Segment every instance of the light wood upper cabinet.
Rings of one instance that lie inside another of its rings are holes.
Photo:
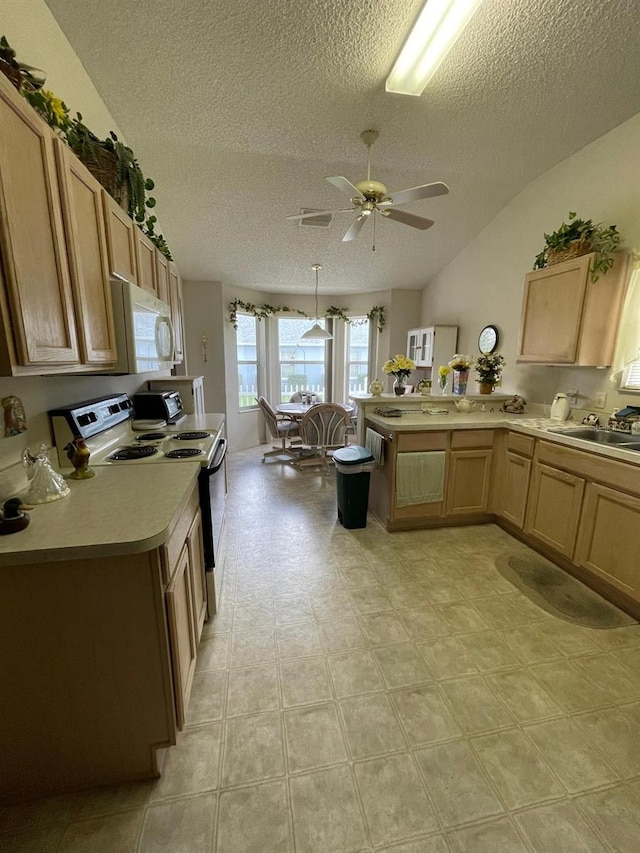
[[[4,287],[0,289],[0,306],[5,331],[0,344],[0,364],[3,374],[19,373],[18,367],[72,366],[80,361],[77,339],[69,267],[63,229],[58,182],[54,158],[52,133],[35,112],[2,77],[0,88],[0,246]]]
[[[81,362],[88,365],[102,365],[115,362],[117,358],[109,273],[101,186],[79,160],[61,140],[56,140],[55,150],[58,167],[66,238],[76,313]]]
[[[136,245],[136,258],[138,278],[138,285],[153,295],[158,297],[156,248],[148,237],[144,234],[140,228],[134,225],[134,237]]]
[[[169,261],[156,247],[155,251],[156,269],[157,293],[157,297],[166,303],[170,304],[169,289]]]
[[[182,294],[182,283],[180,275],[176,266],[172,261],[169,265],[169,303],[171,307],[174,333],[174,359],[176,363],[181,363],[184,359],[184,342],[183,319]]]
[[[589,271],[595,255],[589,254],[540,270],[528,273],[525,277],[518,362],[557,364],[574,364],[582,366],[610,366],[624,293],[626,266],[626,255],[619,255],[612,269],[593,284]]]
[[[575,562],[580,566],[594,573],[636,600],[640,600],[640,499],[595,483],[587,484],[576,550]]]
[[[572,560],[573,556],[585,485],[584,479],[575,475],[541,463],[534,461],[529,492],[525,531],[559,553]]]
[[[102,194],[105,218],[109,267],[110,276],[139,285],[137,269],[138,265],[137,257],[136,236],[135,231],[140,231],[133,221],[126,213],[104,189]]]

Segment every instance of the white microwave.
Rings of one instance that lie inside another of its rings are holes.
[[[111,283],[118,358],[113,372],[131,374],[144,373],[172,369],[174,362],[174,339],[170,306],[143,289],[126,281],[112,280]]]

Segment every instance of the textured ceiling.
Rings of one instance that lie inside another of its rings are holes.
[[[157,214],[184,277],[194,280],[213,280],[273,292],[313,291],[312,262],[322,263],[321,290],[333,294],[399,288],[420,288],[451,259],[532,179],[640,110],[640,3],[630,0],[485,0],[420,99],[384,93],[385,78],[423,0],[188,0],[123,2],[46,0],[145,170],[156,182]],[[373,151],[372,176],[394,190],[441,179],[451,187],[449,196],[412,203],[404,209],[435,219],[435,226],[424,232],[387,220],[378,223],[376,252],[372,252],[370,221],[353,244],[341,240],[353,217],[341,213],[327,229],[301,228],[284,218],[303,208],[342,208],[348,200],[322,178],[339,173],[356,182],[366,176],[366,150],[358,134],[370,126],[381,132]]]

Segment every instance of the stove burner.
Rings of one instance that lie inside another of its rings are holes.
[[[193,457],[198,456],[202,454],[202,450],[198,448],[184,448],[180,449],[173,450],[165,454],[166,458],[176,459]]]
[[[162,432],[151,432],[149,433],[145,433],[136,437],[137,441],[149,441],[160,440],[166,438],[167,434]]]
[[[189,431],[185,432],[181,432],[171,436],[172,439],[189,441],[190,440],[200,440],[208,438],[211,434],[205,431]]]
[[[114,461],[133,460],[140,459],[154,455],[158,452],[157,448],[149,446],[127,446],[118,449],[107,458]]]

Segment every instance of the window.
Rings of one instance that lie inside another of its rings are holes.
[[[369,346],[370,324],[368,318],[351,318],[360,322],[348,324],[347,329],[346,387],[349,394],[367,391],[369,383]]]
[[[640,391],[640,359],[631,363],[627,368],[625,372],[621,389],[628,390]]]
[[[291,395],[298,390],[310,391],[318,394],[323,401],[328,401],[328,390],[326,382],[328,351],[325,341],[300,341],[301,335],[313,326],[314,320],[299,318],[278,318],[278,350],[279,372],[279,402],[289,402]],[[326,328],[325,320],[321,318],[318,322],[321,327]]]
[[[236,335],[238,382],[239,410],[251,408],[257,404],[255,399],[258,395],[258,356],[257,333],[257,319],[251,315],[237,314],[237,321],[238,326]]]

